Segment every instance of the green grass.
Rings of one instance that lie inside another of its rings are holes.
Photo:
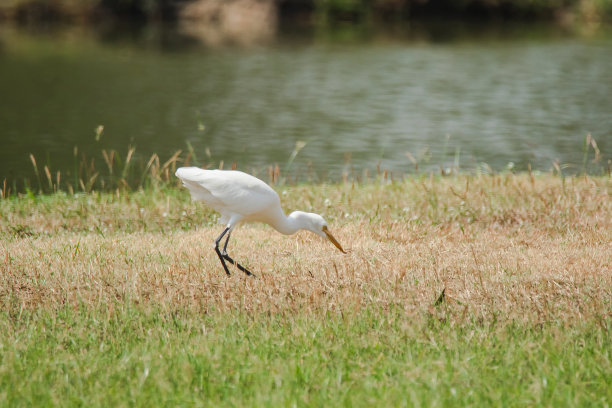
[[[458,323],[444,319],[445,312],[413,319],[400,310],[367,309],[358,314],[312,315],[245,315],[241,313],[201,315],[179,310],[171,312],[138,308],[91,308],[85,305],[74,310],[67,308],[55,313],[40,311],[22,313],[18,319],[5,313],[0,316],[1,334],[0,397],[9,406],[355,406],[447,406],[467,405],[490,406],[608,406],[612,398],[612,355],[608,332],[611,328],[609,320],[599,325],[589,321],[569,326],[562,323],[497,325],[493,322],[484,323],[468,318]]]

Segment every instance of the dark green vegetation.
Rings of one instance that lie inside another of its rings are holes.
[[[465,0],[461,1],[451,0],[430,1],[412,0],[289,0],[278,3],[278,11],[281,17],[291,17],[308,15],[313,16],[320,22],[357,21],[363,22],[372,19],[398,20],[416,18],[427,16],[451,16],[476,19],[505,18],[512,19],[531,18],[555,20],[564,20],[577,18],[581,20],[594,21],[609,17],[612,10],[612,1],[608,0]],[[70,1],[48,0],[9,0],[0,7],[0,15],[24,21],[43,19],[90,18],[109,15],[140,19],[146,18],[172,20],[176,18],[180,8],[196,0],[93,0],[74,0]],[[216,7],[223,2],[212,0],[204,0],[203,2]],[[256,1],[240,0],[245,7]]]

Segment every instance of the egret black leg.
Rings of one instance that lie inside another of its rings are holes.
[[[236,262],[228,255],[227,250],[227,246],[231,235],[230,231],[227,236],[226,240],[224,244],[222,255],[225,259],[249,276],[254,276],[254,274],[240,264]]]
[[[225,255],[227,255],[227,248],[229,240],[231,236],[231,232],[230,231],[227,235],[223,248],[222,254]]]
[[[227,247],[231,234],[229,231],[229,227],[227,227],[219,237],[215,241],[215,250],[220,259],[225,271],[227,275],[231,275],[226,265],[225,260],[229,261],[232,264],[249,276],[255,276],[254,274],[240,264],[234,261],[227,253]],[[219,249],[219,244],[223,238],[223,237],[227,232],[227,237],[224,244],[222,253]]]
[[[219,249],[219,244],[225,234],[229,232],[229,227],[227,227],[215,241],[215,245],[214,249],[218,256],[225,271],[229,277],[230,273],[226,264],[223,256]],[[224,253],[225,252],[225,248],[227,245],[227,241],[226,241],[224,249]]]

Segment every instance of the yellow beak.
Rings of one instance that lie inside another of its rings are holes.
[[[328,230],[327,227],[328,226],[324,226],[323,225],[322,230],[326,235],[329,240],[338,248],[341,252],[346,254],[342,247],[339,243]]]

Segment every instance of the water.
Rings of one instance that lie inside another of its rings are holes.
[[[110,38],[80,28],[35,35],[0,26],[0,181],[34,177],[29,154],[34,154],[39,163],[68,174],[73,167],[73,148],[99,156],[101,149],[115,149],[124,154],[132,144],[143,161],[153,153],[167,158],[176,150],[192,145],[199,161],[216,166],[222,161],[248,171],[277,163],[284,168],[298,141],[307,143],[293,162],[293,170],[311,169],[315,173],[336,179],[344,172],[382,167],[402,174],[414,170],[407,153],[419,162],[420,170],[455,166],[471,170],[484,163],[499,171],[512,162],[516,169],[534,168],[548,171],[556,159],[578,172],[582,170],[584,136],[591,132],[603,154],[602,162],[589,168],[604,168],[612,152],[612,36],[580,37],[539,30],[536,35],[522,29],[519,35],[446,37],[440,42],[409,36],[367,35],[345,41],[332,35],[279,36],[262,45],[217,47],[204,46],[173,33],[142,30]],[[100,124],[106,129],[97,142],[94,130]]]

